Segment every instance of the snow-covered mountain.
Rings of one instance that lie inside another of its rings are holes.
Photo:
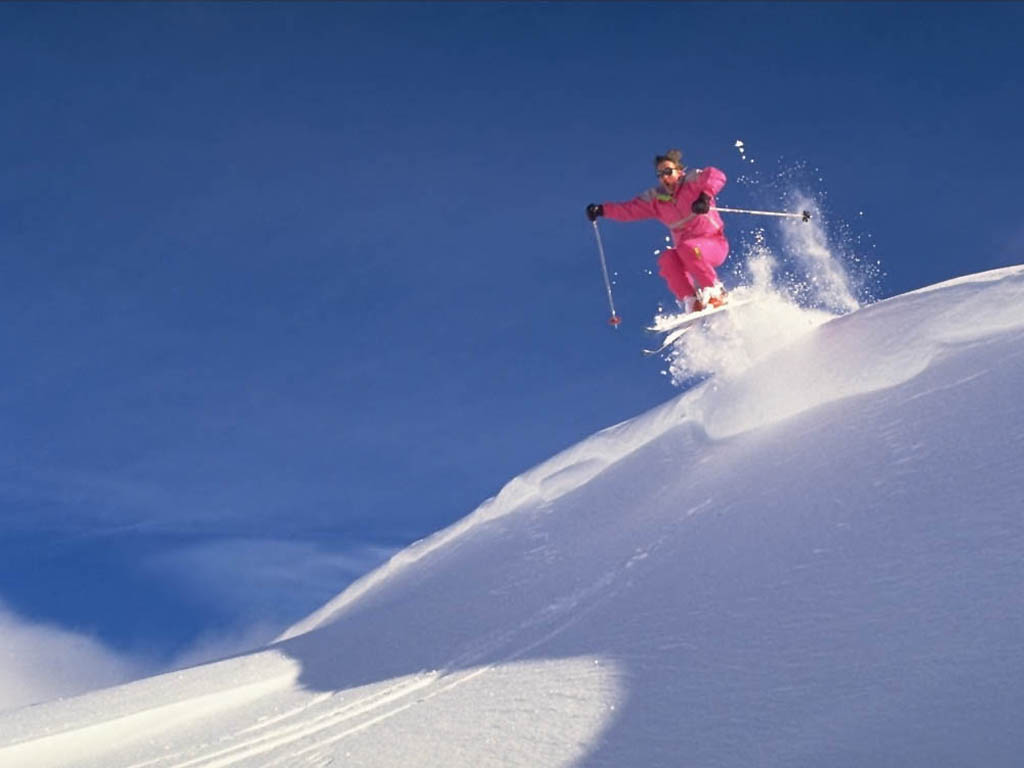
[[[879,303],[830,321],[766,299],[736,309],[708,347],[693,333],[688,360],[704,360],[717,375],[652,411],[599,433],[511,481],[502,492],[460,522],[400,553],[262,651],[0,715],[0,766],[551,766],[1018,766],[1024,757],[1024,410],[1018,393],[1024,380],[1024,266],[954,280]]]

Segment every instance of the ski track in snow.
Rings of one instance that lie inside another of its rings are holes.
[[[129,768],[217,768],[234,765],[328,765],[333,759],[321,752],[413,708],[421,706],[528,654],[586,616],[596,602],[612,598],[616,579],[647,554],[641,551],[618,569],[609,570],[592,584],[578,588],[540,610],[512,630],[503,628],[476,638],[439,670],[423,671],[404,679],[351,691],[315,694],[293,689],[294,677],[291,673],[209,694],[185,698],[123,717],[7,748],[0,747],[0,766],[10,761],[20,766],[62,766],[69,752],[91,751],[97,756],[72,763],[84,767],[110,765],[109,746],[146,738],[147,731],[162,731],[188,744],[190,727],[219,711],[239,710],[240,722],[257,721],[228,730],[218,742],[198,741],[183,749],[168,750],[158,757],[123,763]],[[203,673],[203,667],[163,676],[180,678]],[[271,666],[279,666],[280,658],[274,658]],[[157,741],[147,747],[156,750]]]

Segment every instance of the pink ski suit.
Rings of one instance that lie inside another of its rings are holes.
[[[620,221],[632,221],[656,218],[669,228],[674,247],[663,250],[659,258],[659,271],[677,298],[682,299],[695,294],[695,288],[712,286],[717,278],[715,268],[723,263],[730,247],[723,233],[724,225],[719,214],[713,210],[706,214],[693,214],[690,207],[703,191],[711,198],[711,206],[715,206],[714,197],[726,184],[726,175],[714,166],[703,169],[689,170],[672,193],[662,185],[652,188],[630,201],[622,203],[608,202],[602,204],[605,217]]]

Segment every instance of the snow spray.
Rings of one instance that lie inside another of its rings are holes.
[[[869,279],[879,273],[852,253],[850,231],[841,224],[831,226],[823,206],[817,201],[826,194],[814,195],[802,191],[813,186],[805,163],[785,167],[768,183],[762,183],[760,172],[742,176],[736,181],[752,189],[754,199],[770,203],[767,207],[806,212],[810,215],[776,215],[775,219],[758,226],[729,233],[733,245],[728,268],[731,277],[724,279],[735,299],[747,299],[748,303],[716,316],[684,335],[667,353],[668,369],[663,371],[677,387],[688,388],[711,376],[721,379],[737,376],[826,321],[859,308]],[[743,162],[754,164],[743,141],[736,144]],[[860,273],[852,277],[848,267],[860,267]],[[830,230],[836,229],[836,239],[830,238]],[[756,213],[735,208],[736,213]]]

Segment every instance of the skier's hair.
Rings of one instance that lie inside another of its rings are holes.
[[[682,154],[680,149],[670,149],[663,155],[656,155],[654,161],[655,169],[660,163],[668,161],[673,163],[682,169]]]

